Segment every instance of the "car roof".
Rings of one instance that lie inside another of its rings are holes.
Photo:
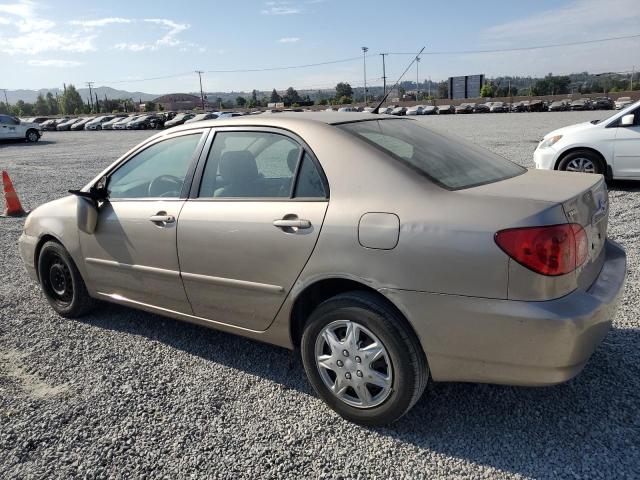
[[[178,126],[170,131],[175,131],[191,129],[195,124],[199,128],[230,126],[270,126],[286,128],[294,128],[296,123],[307,124],[312,123],[332,125],[343,123],[371,120],[375,120],[379,118],[397,119],[398,118],[390,115],[379,115],[366,112],[323,112],[284,112],[273,115],[257,115],[233,117],[220,118],[213,120],[206,120],[185,126]]]

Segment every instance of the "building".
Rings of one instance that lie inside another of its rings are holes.
[[[201,108],[202,104],[200,97],[195,95],[180,93],[174,93],[161,96],[152,101],[159,107],[161,106],[163,110],[167,111],[190,110],[197,108]],[[205,100],[205,109],[210,108],[214,108],[214,105]]]

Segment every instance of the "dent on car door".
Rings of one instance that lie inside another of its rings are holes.
[[[633,112],[635,116],[633,125],[627,126],[618,126],[616,129],[615,153],[614,164],[614,176],[619,177],[627,177],[640,178],[640,108]]]
[[[199,191],[186,202],[180,214],[178,229],[178,251],[183,282],[195,315],[204,318],[253,330],[264,330],[269,326],[314,249],[328,204],[328,187],[317,162],[302,145],[288,136],[270,131],[218,131],[215,137],[202,173]]]
[[[94,234],[79,233],[89,284],[97,293],[121,300],[135,302],[187,313],[192,313],[180,278],[176,244],[177,220],[185,199],[194,165],[203,142],[203,131],[192,134],[176,136],[153,144],[133,156],[108,175],[107,187],[109,194],[108,199],[100,206],[97,225]]]

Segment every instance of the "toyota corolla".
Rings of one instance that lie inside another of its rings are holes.
[[[36,208],[26,220],[19,245],[26,267],[55,311],[66,317],[77,317],[97,307],[95,300],[105,300],[299,350],[309,380],[318,395],[343,417],[364,425],[391,423],[410,409],[422,394],[428,380],[478,382],[536,386],[562,383],[579,373],[609,329],[625,280],[626,256],[622,248],[607,238],[608,198],[603,176],[528,170],[464,141],[434,132],[415,120],[382,115],[320,112],[256,116],[198,122],[163,131],[130,150],[79,191]]]

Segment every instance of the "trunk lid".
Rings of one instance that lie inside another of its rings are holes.
[[[589,288],[598,276],[604,261],[604,245],[606,241],[609,211],[608,194],[604,177],[599,175],[539,170],[530,170],[522,175],[501,181],[465,190],[469,193],[494,196],[506,199],[530,200],[560,205],[564,212],[567,222],[581,224],[587,235],[589,250],[589,257],[575,272],[578,288],[585,289]]]

